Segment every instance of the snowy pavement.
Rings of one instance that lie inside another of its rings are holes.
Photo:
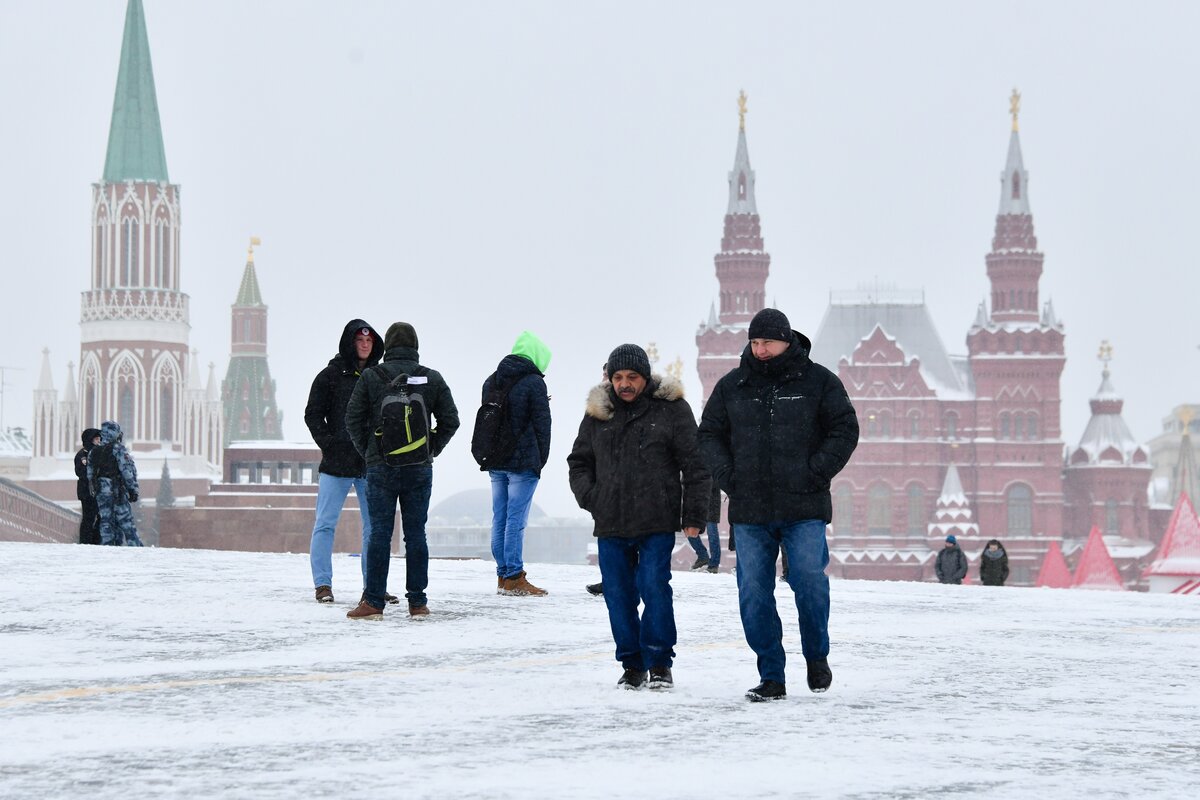
[[[790,667],[789,699],[773,704],[748,704],[742,693],[757,682],[754,660],[742,638],[732,576],[676,573],[673,580],[679,636],[673,693],[621,692],[603,602],[583,591],[599,575],[594,568],[529,564],[530,579],[551,592],[547,598],[497,597],[493,566],[478,561],[433,561],[430,570],[430,619],[417,622],[390,605],[382,622],[351,622],[343,616],[360,594],[358,560],[335,556],[335,606],[313,603],[306,555],[5,543],[0,550],[7,591],[0,609],[0,797],[406,798],[1077,797],[1194,797],[1200,778],[1200,600],[1126,593],[834,581],[832,626],[834,687],[824,696],[806,692],[791,594],[779,587]],[[394,560],[391,590],[402,589],[403,561]]]

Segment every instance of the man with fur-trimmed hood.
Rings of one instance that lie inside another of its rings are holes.
[[[572,452],[568,457],[571,488],[580,506],[593,516],[604,592],[617,657],[625,669],[617,685],[630,689],[670,689],[676,635],[670,583],[670,563],[676,532],[682,529],[688,536],[698,536],[705,525],[711,476],[699,455],[695,418],[678,379],[653,375],[644,349],[627,343],[613,350],[606,365],[609,380],[592,389]],[[639,601],[645,604],[641,618],[638,614]]]

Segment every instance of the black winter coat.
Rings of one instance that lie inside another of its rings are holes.
[[[87,474],[88,457],[93,445],[93,439],[100,434],[100,429],[88,428],[82,432],[81,437],[83,446],[74,456],[74,470],[77,477],[77,499],[86,504],[95,502],[90,490]]]
[[[539,475],[549,457],[551,437],[551,417],[547,387],[542,374],[530,359],[511,353],[500,361],[496,371],[484,381],[480,398],[486,398],[494,382],[499,379],[501,387],[511,385],[505,405],[513,434],[517,437],[517,446],[510,458],[494,469],[515,472],[531,471]]]
[[[721,519],[722,499],[720,488],[714,480],[711,487],[710,499],[707,517],[707,522],[719,523]]]
[[[994,543],[999,547],[994,557],[986,546],[979,559],[979,574],[982,585],[1003,586],[1010,572],[1007,553],[1002,544],[997,539],[988,541],[988,546]]]
[[[844,467],[857,445],[859,428],[855,410],[840,380],[831,371],[809,359],[810,341],[794,330],[790,348],[768,362],[756,359],[747,345],[739,366],[719,380],[704,409],[699,430],[700,447],[717,484],[729,497],[728,517],[731,523],[761,524],[817,519],[831,521],[830,481]]]
[[[650,533],[679,531],[684,527],[704,528],[710,493],[710,476],[698,451],[695,418],[689,405],[683,398],[683,387],[675,378],[653,376],[643,393],[631,404],[617,398],[608,382],[591,389],[585,414],[568,460],[571,488],[580,506],[593,515],[595,536],[631,538]]]
[[[305,422],[323,454],[319,472],[339,477],[356,478],[365,475],[364,458],[357,452],[345,426],[345,412],[360,375],[354,337],[363,327],[371,329],[375,343],[364,369],[378,363],[383,354],[383,340],[364,320],[356,319],[347,323],[339,341],[338,352],[317,375],[312,384],[304,415]]]
[[[968,572],[968,559],[959,546],[955,545],[950,547],[944,547],[938,554],[935,566],[935,571],[938,579],[941,583],[952,584],[960,584]]]
[[[389,383],[402,373],[417,375],[419,369],[428,381],[419,389],[430,415],[430,446],[431,458],[439,455],[460,426],[458,412],[449,388],[439,372],[419,365],[417,348],[399,346],[385,351],[383,362],[365,371],[355,387],[347,408],[345,424],[356,449],[365,457],[367,468],[384,465],[375,431],[382,426],[381,404]]]

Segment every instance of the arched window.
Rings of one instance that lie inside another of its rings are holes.
[[[1021,196],[1020,175],[1015,169],[1012,175],[1011,186],[1012,196],[1012,200],[1019,200]]]
[[[1007,531],[1008,535],[1026,536],[1031,535],[1033,530],[1032,509],[1032,490],[1027,486],[1019,484],[1010,488],[1006,495],[1007,519]]]
[[[925,489],[918,484],[910,484],[907,489],[907,503],[908,533],[910,537],[918,537],[925,534],[927,522],[926,497]]]
[[[842,483],[833,492],[833,523],[835,536],[849,536],[852,532],[853,504],[853,494],[850,485]]]
[[[953,412],[947,412],[944,416],[943,422],[944,438],[951,439],[958,439],[958,434],[957,428],[958,422],[957,415]]]
[[[869,535],[880,536],[891,534],[892,515],[891,504],[891,488],[884,484],[874,484],[868,492],[868,515],[867,526]]]
[[[119,386],[118,393],[118,410],[117,421],[126,437],[133,438],[135,406],[134,387],[133,381],[122,381]]]
[[[170,383],[164,383],[160,388],[159,429],[159,439],[164,442],[173,440],[173,429],[174,415],[173,400],[174,392]]]
[[[1024,423],[1025,419],[1024,414],[1018,412],[1013,414],[1013,439],[1020,440],[1024,438]]]
[[[125,217],[122,221],[122,242],[119,285],[125,287],[134,286],[137,279],[139,264],[138,254],[139,224],[133,217]]]
[[[1120,534],[1119,513],[1119,508],[1118,501],[1114,499],[1110,499],[1105,502],[1105,535],[1115,535]]]
[[[892,436],[892,418],[890,412],[885,411],[880,413],[880,433],[883,439],[890,439]]]
[[[909,438],[914,439],[920,438],[920,416],[918,412],[913,412],[908,415],[909,427]]]
[[[1025,427],[1026,438],[1030,440],[1034,440],[1038,438],[1038,420],[1037,415],[1032,413],[1026,416]]]
[[[999,439],[1004,440],[1009,439],[1011,435],[1010,416],[1007,412],[1002,412],[999,417]]]
[[[868,412],[866,438],[876,438],[879,434],[879,426],[876,412]]]

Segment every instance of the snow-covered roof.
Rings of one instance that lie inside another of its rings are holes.
[[[1136,441],[1122,417],[1123,401],[1116,392],[1111,381],[1109,370],[1104,368],[1101,384],[1091,402],[1092,415],[1088,422],[1078,446],[1068,453],[1068,463],[1072,465],[1083,464],[1095,465],[1103,463],[1141,464],[1149,468],[1149,452]]]
[[[1146,570],[1144,575],[1187,575],[1200,576],[1200,522],[1188,494],[1181,494],[1170,519],[1159,549],[1159,554]]]
[[[9,428],[0,432],[0,457],[30,457],[32,452],[32,443],[22,428]]]
[[[755,180],[755,174],[750,165],[744,127],[739,132],[734,166],[729,175],[729,200],[727,214],[757,214],[754,186]]]
[[[1028,174],[1024,167],[1019,134],[1015,129],[1011,133],[1005,168],[1001,174],[1001,194],[998,214],[1031,214],[1028,190]]]

